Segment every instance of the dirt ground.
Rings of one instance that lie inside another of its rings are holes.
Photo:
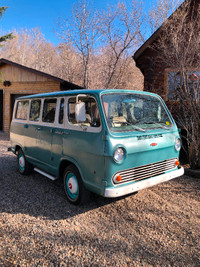
[[[200,266],[200,199],[199,195],[200,179],[184,176],[148,189],[143,190],[135,194],[114,201],[100,197],[93,197],[89,203],[79,207],[74,206],[68,203],[65,197],[61,182],[57,181],[54,182],[36,173],[26,176],[22,176],[17,172],[16,157],[6,149],[9,145],[8,137],[0,133],[0,266],[135,266]]]

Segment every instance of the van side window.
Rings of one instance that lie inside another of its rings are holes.
[[[55,119],[56,107],[56,105],[57,99],[46,99],[44,102],[43,112],[42,121],[44,122],[53,123]]]
[[[39,121],[40,116],[41,100],[35,100],[31,101],[30,115],[29,117],[30,121]]]
[[[64,99],[62,98],[60,103],[59,118],[59,124],[63,124],[64,109]]]
[[[81,124],[90,127],[100,127],[101,123],[100,124],[100,119],[99,110],[96,101],[93,97],[82,97],[78,98],[79,102],[81,108],[82,105],[81,112],[80,110],[82,119],[78,121],[75,113],[77,103],[76,102],[76,97],[73,97],[69,99],[68,106],[68,119],[71,125],[72,124],[76,125]]]
[[[27,101],[19,101],[17,104],[16,114],[15,118],[18,119],[22,120],[26,120],[28,116],[28,112],[29,102]]]

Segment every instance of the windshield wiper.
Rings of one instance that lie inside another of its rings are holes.
[[[134,125],[131,123],[127,121],[122,121],[115,119],[114,118],[113,123],[117,122],[118,123],[130,125],[133,129],[139,131],[145,132],[147,131],[139,127]]]
[[[142,122],[145,124],[155,124],[155,127],[153,128],[160,128],[164,129],[169,130],[169,127],[166,126],[161,124],[161,123],[156,122],[152,121],[147,121],[149,122]],[[159,127],[156,127],[157,126]]]
[[[140,131],[145,132],[147,131],[143,129],[134,125],[130,124],[133,128],[134,129]]]

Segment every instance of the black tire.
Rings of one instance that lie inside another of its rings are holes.
[[[88,193],[88,192],[84,186],[79,172],[77,168],[73,165],[69,165],[65,170],[63,176],[64,188],[65,194],[69,202],[76,205],[85,203],[89,194]]]
[[[25,157],[22,149],[19,149],[17,153],[17,162],[18,170],[20,173],[20,174],[24,175],[28,175],[32,170],[32,165],[27,161]]]

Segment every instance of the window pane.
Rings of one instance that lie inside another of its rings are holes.
[[[16,119],[26,120],[28,116],[28,110],[29,102],[27,101],[19,101],[17,104],[16,118],[15,116]]]
[[[191,98],[191,99],[195,100],[200,98],[200,94],[199,90],[200,86],[200,71],[196,70],[194,71],[187,71],[183,73],[182,73],[175,71],[168,72],[167,77],[167,99],[170,100],[178,100],[183,97],[183,92],[190,94]]]
[[[108,124],[111,130],[116,131],[146,131],[146,129],[161,128],[166,129],[172,125],[172,123],[161,101],[156,97],[151,96],[143,94],[136,94],[126,93],[122,94],[118,93],[116,94],[108,94],[102,96],[103,104]]]
[[[44,122],[53,123],[55,119],[56,105],[57,100],[55,99],[46,99],[44,102],[43,114],[42,121]]]
[[[31,100],[31,105],[30,116],[30,120],[33,121],[39,121],[40,113],[41,101],[39,100],[33,100],[32,102]]]
[[[81,115],[79,114],[80,117],[84,118],[84,121],[80,120],[82,121],[77,122],[76,119],[75,112],[77,104],[76,103],[76,97],[74,97],[69,99],[68,108],[68,118],[70,123],[73,124],[77,124],[75,125],[81,124],[90,127],[100,127],[100,119],[99,110],[95,99],[91,97],[79,97],[78,100],[79,98],[80,109]]]
[[[59,124],[63,124],[64,109],[64,99],[61,99],[60,105],[59,116]]]

